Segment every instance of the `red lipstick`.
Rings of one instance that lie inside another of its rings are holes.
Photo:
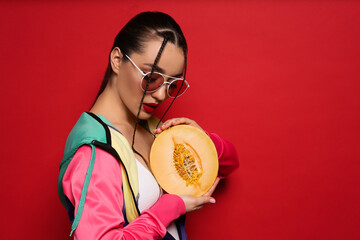
[[[142,105],[144,110],[148,113],[150,113],[154,112],[156,108],[157,108],[159,104],[153,103],[143,103],[143,105]]]

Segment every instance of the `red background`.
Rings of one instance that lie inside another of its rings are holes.
[[[182,27],[189,44],[188,80],[191,86],[188,92],[176,102],[168,116],[186,116],[196,120],[203,128],[218,133],[236,145],[240,160],[240,169],[223,182],[215,194],[218,203],[188,215],[187,227],[189,239],[360,239],[360,177],[360,72],[360,3],[355,1],[263,1],[75,1],[55,2],[36,1],[0,2],[0,47],[1,161],[0,176],[1,190],[0,239],[66,239],[71,228],[57,195],[57,181],[58,169],[66,137],[82,111],[88,110],[96,94],[107,64],[107,56],[115,36],[122,26],[134,15],[145,10],[165,11],[174,17]]]

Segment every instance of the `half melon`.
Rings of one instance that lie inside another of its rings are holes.
[[[177,125],[166,130],[158,135],[153,144],[150,153],[150,167],[159,185],[168,193],[180,195],[186,195],[201,196],[209,190],[215,181],[218,173],[218,157],[215,146],[210,138],[207,134],[198,128],[187,125]]]

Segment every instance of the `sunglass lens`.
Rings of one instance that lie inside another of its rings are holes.
[[[161,75],[157,73],[153,73],[150,78],[150,73],[147,73],[144,77],[142,83],[142,87],[144,91],[146,88],[147,83],[148,85],[147,91],[154,91],[158,89],[163,84],[164,80],[164,79]]]
[[[171,83],[168,89],[168,92],[171,97],[179,96],[184,93],[187,88],[187,84],[186,84],[185,80],[176,80],[172,82]]]

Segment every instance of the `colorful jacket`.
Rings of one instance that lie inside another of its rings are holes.
[[[98,169],[103,169],[108,167],[109,161],[117,160],[118,162],[108,171],[119,171],[118,175],[121,176],[121,189],[113,188],[109,194],[116,194],[120,199],[118,204],[123,207],[122,212],[118,212],[117,225],[110,228],[118,228],[124,230],[115,236],[127,238],[155,239],[166,236],[164,239],[174,239],[166,233],[166,225],[171,221],[178,218],[177,223],[179,232],[181,239],[186,239],[186,235],[184,231],[184,221],[185,206],[181,199],[177,195],[166,194],[152,207],[140,215],[136,202],[138,193],[137,170],[133,153],[125,137],[118,133],[108,120],[101,116],[98,116],[91,113],[83,113],[71,132],[67,140],[65,147],[64,156],[61,162],[58,186],[60,199],[67,210],[72,224],[72,232],[77,228],[84,209],[85,209],[85,221],[90,213],[86,212],[87,207],[97,208],[91,205],[91,201],[94,196],[92,190],[96,190],[94,184],[103,184],[101,178],[97,178],[98,175],[103,173],[97,173]],[[219,141],[224,141],[215,134],[208,134],[213,140],[218,149],[219,153],[225,157],[220,165],[220,175],[225,175],[237,167],[237,157],[232,156],[233,160],[229,160],[230,155],[234,155],[234,149],[227,147]],[[113,239],[115,230],[110,233],[100,233],[90,237],[94,238],[106,238]],[[151,119],[147,122],[151,131],[155,126],[156,120]],[[90,195],[85,206],[85,201],[89,185],[91,185],[90,191]],[[75,232],[83,236],[87,231],[80,230]],[[64,193],[63,184],[69,188],[67,194]],[[95,158],[97,162],[98,168],[94,168]],[[66,176],[70,174],[71,180]],[[119,163],[121,167],[115,167]],[[120,183],[116,182],[116,188]],[[105,221],[101,219],[100,224]],[[64,179],[65,172],[67,174]],[[90,177],[92,181],[90,184]]]

